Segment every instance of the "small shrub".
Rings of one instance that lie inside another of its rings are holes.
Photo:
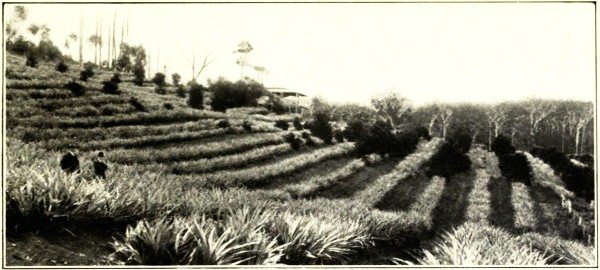
[[[270,111],[271,111],[279,115],[280,114],[282,114],[286,112],[286,109],[282,101],[278,98],[275,98],[270,105]]]
[[[120,74],[116,72],[117,73],[114,73],[110,81],[117,84],[121,83],[123,81],[120,78]]]
[[[472,138],[470,135],[463,133],[458,133],[456,134],[451,134],[448,138],[447,140],[452,144],[455,149],[464,154],[466,154],[470,150],[472,142]]]
[[[118,88],[118,84],[111,81],[104,81],[103,84],[103,92],[107,94],[119,94],[120,92]]]
[[[329,116],[324,113],[317,113],[314,117],[314,121],[312,122],[310,132],[315,136],[323,140],[327,144],[332,144],[333,133],[332,128],[329,122]]]
[[[95,66],[93,63],[88,62],[84,64],[84,70],[80,72],[80,79],[87,82],[88,79],[94,76],[94,72],[93,70]]]
[[[515,153],[515,149],[512,145],[510,139],[505,136],[501,134],[501,135],[497,136],[492,143],[491,148],[492,151],[499,157],[506,155],[509,155]]]
[[[165,103],[164,102],[163,107],[168,110],[173,110],[174,108],[174,106],[170,103]]]
[[[154,77],[152,78],[152,82],[156,84],[156,85],[160,87],[164,87],[166,84],[166,80],[165,82],[166,76],[164,74],[160,73],[156,73]]]
[[[66,88],[71,91],[71,93],[75,96],[82,96],[85,94],[85,90],[83,86],[73,81],[71,81],[65,85]]]
[[[532,170],[526,156],[521,153],[516,153],[504,155],[499,157],[499,167],[501,171],[503,176],[510,180],[514,182],[521,182],[527,185],[531,185],[532,174]]]
[[[289,126],[288,122],[284,120],[277,120],[275,123],[275,127],[279,128],[285,131],[286,130],[288,130]]]
[[[68,71],[68,67],[64,62],[60,62],[60,64],[59,62],[55,69],[59,72],[63,73],[67,71]]]
[[[172,75],[172,81],[174,86],[179,86],[179,83],[181,79],[181,76],[179,74],[175,73],[173,74]]]
[[[340,143],[344,141],[344,136],[342,131],[340,130],[335,130],[333,134],[334,137],[338,143]]]
[[[349,141],[353,142],[357,142],[363,136],[366,131],[366,129],[362,121],[351,121],[343,132],[344,132],[344,137]]]
[[[186,96],[185,86],[183,85],[178,84],[177,86],[176,84],[176,94],[178,97],[185,98]]]
[[[465,172],[469,170],[471,166],[471,161],[469,157],[463,153],[458,149],[451,143],[445,142],[440,148],[436,154],[426,163],[426,173],[428,177],[432,177],[436,175],[449,179],[458,173]]]
[[[142,112],[146,112],[146,108],[136,99],[138,98],[132,97],[131,97],[129,101],[129,102],[137,111]]]
[[[305,143],[307,146],[311,146],[315,145],[315,143],[310,134],[309,132],[303,131],[301,134],[302,138],[304,139]]]
[[[295,117],[293,121],[293,125],[296,130],[303,130],[304,128],[299,117]]]
[[[252,130],[251,121],[250,121],[246,119],[243,122],[242,126],[245,131],[251,132]]]
[[[227,128],[231,127],[231,126],[230,122],[226,119],[222,119],[224,120],[220,120],[217,124],[217,127],[220,128]]]
[[[284,135],[284,140],[288,143],[290,144],[291,148],[295,150],[299,150],[302,145],[300,138],[299,138],[293,133],[286,133],[288,134]]]
[[[193,108],[198,109],[203,109],[204,107],[203,100],[204,102],[204,87],[200,84],[192,83],[190,86],[188,101],[188,105]]]
[[[26,59],[26,65],[33,68],[36,68],[38,64],[38,58],[36,54],[34,53],[28,53]]]
[[[135,77],[133,83],[139,86],[143,86],[145,77],[145,74],[144,67],[136,64],[133,69],[133,73]]]
[[[156,87],[155,88],[155,93],[162,95],[165,95],[166,93],[166,88],[158,86]]]
[[[118,108],[115,106],[110,104],[105,106],[100,109],[100,114],[106,116],[110,116],[116,114],[114,113],[118,111]]]

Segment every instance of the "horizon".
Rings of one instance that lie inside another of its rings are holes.
[[[150,78],[167,64],[167,78],[177,71],[185,82],[190,79],[191,68],[188,59],[194,46],[197,57],[212,51],[213,63],[198,80],[204,82],[222,77],[234,81],[240,79],[240,67],[234,63],[237,56],[232,53],[241,41],[248,41],[254,48],[249,57],[250,64],[265,67],[269,73],[263,75],[262,82],[267,87],[282,87],[314,97],[319,96],[332,103],[357,103],[365,106],[373,96],[393,90],[410,99],[415,106],[437,103],[495,103],[532,97],[563,100],[596,101],[594,4],[588,3],[551,3],[517,4],[480,3],[416,4],[399,3],[387,4],[204,4],[20,4],[28,9],[28,18],[21,28],[23,34],[31,23],[48,24],[51,40],[67,55],[62,43],[70,32],[78,33],[79,16],[85,16],[84,60],[93,60],[93,49],[87,39],[94,31],[96,13],[102,17],[104,25],[111,22],[116,10],[118,35],[125,18],[129,21],[130,33],[129,44],[142,45],[152,57]],[[11,18],[13,4],[7,4],[5,22]],[[247,68],[245,74],[254,79],[261,80]],[[76,46],[72,46],[70,54],[75,56]],[[156,58],[161,61],[157,68]]]

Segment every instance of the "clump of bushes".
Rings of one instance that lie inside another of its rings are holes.
[[[104,81],[103,84],[103,92],[107,94],[119,94],[120,92],[118,86],[118,84],[111,81]]]
[[[301,136],[307,146],[311,146],[315,145],[315,143],[311,136],[311,134],[305,131],[304,130],[301,134]]]
[[[26,57],[26,65],[33,68],[36,68],[38,64],[38,58],[36,54],[32,52],[30,53],[28,53]]]
[[[134,80],[133,79],[134,84],[139,86],[143,86],[145,77],[145,73],[143,65],[139,64],[138,65],[137,61],[133,68]]]
[[[350,121],[344,131],[344,136],[348,141],[355,142],[359,141],[360,139],[366,131],[366,129],[362,121]]]
[[[75,96],[82,96],[85,94],[85,90],[83,86],[76,82],[72,81],[70,82],[68,82],[65,86],[67,89],[71,91],[71,93]]]
[[[173,75],[172,73],[172,81],[174,86],[179,86],[179,83],[181,79],[181,77],[178,73],[174,73]]]
[[[252,131],[252,128],[251,121],[250,121],[247,119],[246,118],[243,122],[242,126],[245,131],[250,132]]]
[[[120,79],[120,74],[117,72],[115,72],[110,80],[112,82],[118,84],[122,82],[121,77]]]
[[[279,115],[284,113],[286,112],[286,108],[283,103],[279,98],[271,97],[272,100],[269,105],[269,110]]]
[[[220,78],[219,80],[209,85],[208,90],[213,93],[211,104],[212,110],[224,112],[229,108],[246,107],[254,107],[258,105],[257,100],[259,98],[267,93],[265,89],[261,84],[254,82],[239,81],[234,83]]]
[[[318,113],[314,115],[314,119],[310,125],[311,134],[323,140],[327,144],[331,144],[333,136],[333,131],[331,126],[329,122],[329,116],[325,113]]]
[[[168,110],[173,110],[174,108],[174,106],[170,103],[165,103],[164,102],[163,107]]]
[[[289,129],[289,125],[287,121],[283,120],[277,120],[275,123],[275,127],[279,128],[283,130],[284,130],[284,131]]]
[[[158,94],[162,94],[160,95],[166,94],[166,88],[165,90],[166,83],[165,78],[166,78],[164,74],[160,73],[156,73],[152,80],[152,82],[156,84],[155,92]]]
[[[288,134],[284,135],[284,140],[288,143],[289,143],[293,150],[299,150],[302,145],[302,140],[299,138],[293,133],[286,133]]]
[[[59,72],[64,73],[64,72],[68,71],[68,67],[65,63],[61,61],[61,62],[58,63],[55,69]]]
[[[526,156],[521,153],[517,153],[509,138],[508,138],[502,134],[496,137],[492,143],[491,148],[499,160],[499,167],[503,175],[504,176],[512,181],[521,182],[527,185],[531,185],[532,174],[532,170],[526,157]]]
[[[231,127],[231,126],[230,122],[226,119],[222,119],[224,120],[220,120],[217,124],[217,127],[220,128],[227,128]]]
[[[471,137],[467,134],[459,132],[454,134],[450,134],[444,143],[433,157],[428,161],[426,173],[428,177],[432,177],[436,175],[449,179],[453,176],[459,173],[468,171],[471,167],[471,161],[467,154],[471,147],[472,141]]]
[[[191,83],[190,86],[188,101],[188,105],[193,108],[198,109],[203,109],[204,107],[204,87],[200,84],[195,83]]]
[[[304,128],[299,117],[294,117],[293,124],[294,128],[299,131],[304,129]]]
[[[129,101],[129,102],[137,111],[142,112],[146,112],[146,110],[145,106],[138,101],[137,98],[133,97],[131,97]]]
[[[542,148],[536,147],[531,150],[531,154],[539,158],[552,167],[555,172],[561,176],[566,188],[574,192],[579,197],[583,198],[587,201],[590,201],[594,199],[594,171],[592,167],[579,167],[572,163],[567,155],[559,151],[555,148]]]
[[[176,94],[178,97],[185,98],[186,96],[185,86],[183,85],[176,85]]]
[[[339,143],[340,143],[344,141],[344,136],[342,131],[340,130],[336,130],[333,132],[333,136],[338,144]]]
[[[84,64],[84,70],[80,72],[80,79],[83,81],[87,82],[88,79],[94,76],[94,72],[93,70],[95,65],[92,63],[88,62]]]

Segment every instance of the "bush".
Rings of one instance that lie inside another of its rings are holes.
[[[271,111],[279,115],[280,114],[282,114],[286,112],[286,109],[282,101],[278,98],[274,98],[274,99],[270,105],[270,111]]]
[[[176,95],[182,98],[185,98],[186,96],[185,86],[183,85],[176,85]]]
[[[166,93],[166,88],[158,86],[154,88],[155,92],[156,93],[161,95],[165,95]]]
[[[137,111],[142,112],[146,112],[146,108],[136,99],[138,98],[132,97],[131,97],[129,101],[129,102]]]
[[[60,62],[60,64],[59,62],[55,69],[59,72],[63,73],[67,71],[68,71],[68,67],[64,62]]]
[[[38,64],[38,58],[36,54],[31,52],[32,53],[28,53],[26,59],[26,65],[33,68],[36,68]]]
[[[59,48],[55,46],[52,42],[53,41],[45,40],[41,40],[38,45],[36,49],[36,53],[38,57],[42,60],[47,61],[54,61],[58,60],[62,58],[62,55]]]
[[[36,46],[35,44],[30,41],[24,39],[23,36],[19,36],[15,41],[7,42],[6,46],[8,52],[9,51],[19,55],[26,55],[31,52],[35,52]]]
[[[118,84],[111,81],[104,81],[103,84],[103,92],[107,94],[119,94],[120,92],[118,88]]]
[[[512,145],[511,140],[505,136],[501,134],[501,135],[497,136],[492,143],[491,148],[492,151],[499,157],[512,154],[515,153],[515,149]]]
[[[313,146],[315,144],[309,132],[303,131],[301,134],[301,136],[304,140],[306,145],[309,146]]]
[[[329,116],[324,113],[316,113],[313,121],[311,124],[310,130],[313,135],[323,140],[327,144],[332,144],[333,133],[332,128],[329,122]]]
[[[203,109],[204,107],[204,87],[200,84],[192,83],[190,86],[188,101],[188,105],[193,108],[198,109]]]
[[[166,76],[164,74],[160,73],[156,73],[154,77],[153,77],[151,81],[156,84],[156,85],[160,87],[164,87],[166,84],[166,80],[165,82]]]
[[[117,84],[121,83],[123,81],[120,78],[120,74],[117,72],[115,72],[112,77],[110,81]]]
[[[293,124],[294,128],[297,130],[303,130],[304,128],[299,117],[294,117]]]
[[[432,177],[436,175],[449,179],[453,176],[458,173],[464,172],[469,170],[471,166],[471,161],[468,156],[464,154],[461,150],[457,149],[453,144],[449,142],[445,142],[440,148],[436,154],[426,163],[426,174],[428,177]]]
[[[288,143],[290,144],[291,148],[295,150],[299,150],[302,145],[300,138],[299,138],[293,133],[286,133],[288,134],[284,135],[284,140]]]
[[[251,132],[252,130],[251,121],[250,121],[246,119],[243,122],[242,126],[245,131]]]
[[[501,171],[503,176],[510,180],[514,182],[521,182],[527,185],[531,185],[532,174],[532,170],[530,166],[529,162],[524,154],[519,153],[504,155],[499,158],[499,167]]]
[[[335,130],[333,134],[334,137],[338,143],[340,143],[344,141],[344,136],[342,131],[340,130]]]
[[[77,83],[73,81],[71,81],[65,85],[66,88],[71,91],[71,93],[75,96],[82,96],[85,94],[85,90],[84,87]]]
[[[361,155],[365,155],[373,153],[377,153],[383,156],[388,153],[391,148],[391,142],[395,140],[394,136],[391,132],[391,126],[389,123],[382,121],[377,121],[371,126],[363,133],[356,134],[359,136],[357,143],[357,152]]]
[[[174,106],[170,103],[165,103],[164,102],[163,107],[168,110],[173,110],[174,108]]]
[[[173,74],[172,75],[172,81],[174,86],[179,86],[179,83],[181,79],[181,76],[179,74],[175,73]]]
[[[222,119],[224,120],[220,120],[217,124],[217,127],[220,128],[227,128],[231,127],[231,126],[230,122],[226,119]]]
[[[133,83],[139,86],[143,86],[145,77],[145,74],[144,67],[136,64],[133,68],[133,70],[132,70],[135,77]]]
[[[275,123],[275,127],[279,128],[285,131],[286,130],[288,130],[289,126],[288,122],[284,120],[277,120]]]
[[[248,107],[254,107],[258,105],[257,100],[259,98],[267,93],[265,89],[260,83],[240,81],[234,83],[221,79],[216,82],[211,84],[207,89],[214,94],[211,101],[212,110],[224,112],[227,108]]]
[[[344,132],[344,136],[348,141],[355,142],[359,141],[366,131],[363,122],[359,121],[351,121],[343,132]]]
[[[461,133],[457,133],[455,134],[451,134],[448,138],[447,140],[455,149],[464,154],[468,153],[471,148],[472,142],[472,138],[469,134]]]
[[[93,70],[95,65],[92,63],[88,62],[84,64],[84,70],[80,72],[80,79],[87,82],[88,79],[94,76],[94,72]]]

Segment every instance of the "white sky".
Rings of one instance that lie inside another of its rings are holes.
[[[105,23],[112,22],[113,12],[117,11],[117,29],[127,17],[130,25],[130,43],[143,45],[152,56],[152,75],[156,70],[157,52],[160,48],[161,66],[168,61],[168,78],[173,71],[181,74],[185,81],[190,79],[191,69],[186,59],[194,46],[198,57],[211,50],[215,60],[201,77],[201,82],[221,76],[234,80],[239,78],[240,70],[232,53],[241,41],[249,41],[255,49],[250,56],[250,63],[266,67],[269,72],[263,78],[264,85],[283,87],[326,98],[331,101],[367,103],[375,93],[393,90],[405,95],[417,105],[432,101],[465,101],[486,102],[535,96],[560,99],[595,100],[594,4],[590,3],[532,3],[408,4],[230,4],[130,4],[110,5],[72,4],[68,5],[46,4],[25,5],[29,11],[27,23],[45,23],[51,28],[51,37],[60,48],[69,33],[79,33],[79,15],[85,15],[86,38],[94,33],[96,13],[101,13]],[[12,6],[6,5],[7,19],[11,17]],[[246,76],[255,77],[255,73],[247,69]],[[94,59],[91,50],[84,58]],[[72,46],[72,54],[78,50]]]

